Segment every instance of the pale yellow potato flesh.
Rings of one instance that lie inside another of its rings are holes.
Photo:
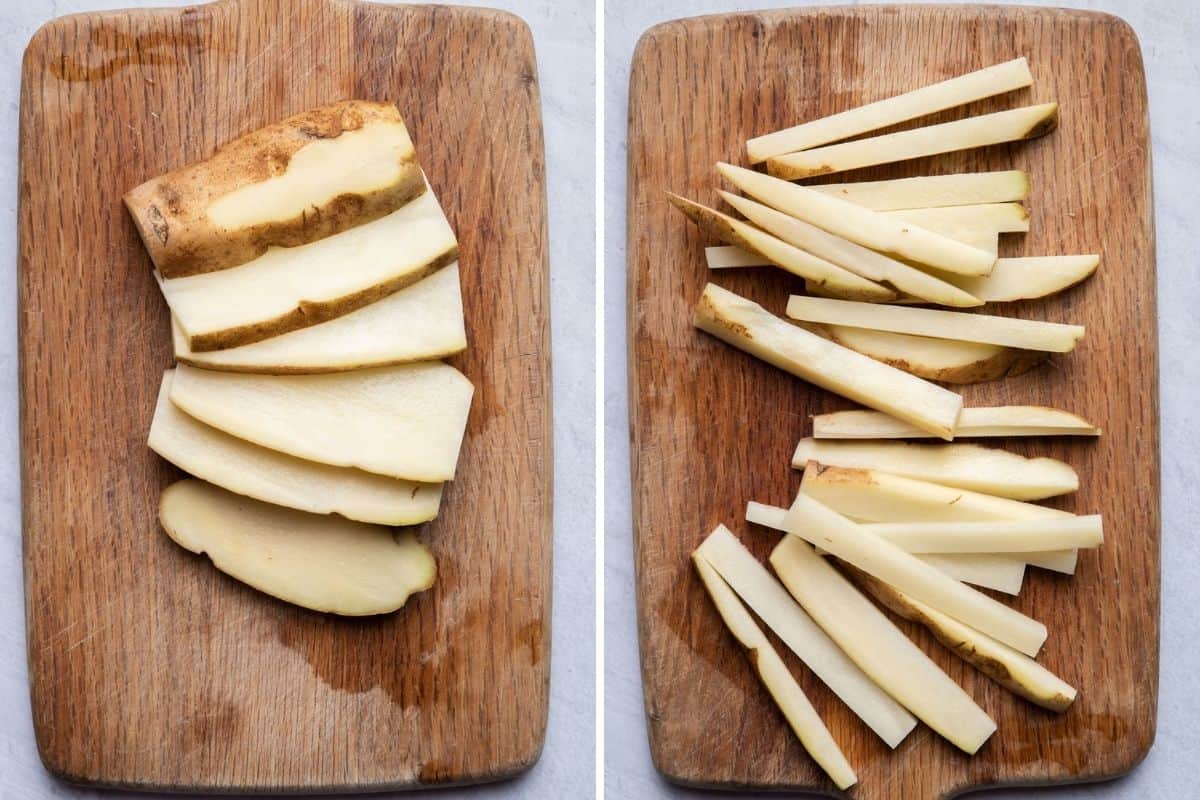
[[[716,269],[767,266],[774,266],[770,261],[760,255],[732,245],[721,245],[705,247],[706,263],[709,269]]]
[[[783,537],[770,556],[770,564],[788,591],[804,609],[869,677],[929,727],[968,754],[974,754],[996,730],[995,722],[942,670],[844,577],[815,552],[808,542],[791,535]]]
[[[170,538],[189,551],[207,555],[217,569],[271,596],[312,610],[350,616],[387,614],[403,606],[411,595],[432,587],[437,571],[432,555],[411,532],[399,533],[386,527],[294,510],[244,497],[195,479],[185,479],[165,489],[160,502],[160,522]]]
[[[1047,352],[1070,352],[1085,334],[1082,326],[933,309],[883,305],[843,300],[791,295],[786,311],[789,317],[800,321],[858,328]]]
[[[943,305],[965,308],[982,305],[982,301],[963,291],[954,285],[881,253],[869,249],[747,198],[720,191],[721,196],[751,222],[769,233],[794,246],[875,282],[886,283],[900,292]]]
[[[704,559],[746,604],[824,683],[893,750],[915,726],[916,721],[903,707],[873,682],[803,610],[766,568],[722,525],[718,525],[694,553]]]
[[[175,406],[169,399],[173,371],[165,372],[148,438],[148,446],[162,457],[191,474],[237,494],[315,514],[338,514],[349,519],[384,525],[415,525],[437,517],[442,491],[442,484],[402,481],[357,470],[308,461],[253,444],[198,421]]]
[[[980,437],[1059,436],[1100,436],[1102,431],[1083,418],[1061,410],[1036,406],[1001,406],[997,407],[964,407],[954,434],[954,439]],[[928,438],[929,434],[909,424],[881,412],[862,410],[850,410],[812,416],[813,437],[820,439],[865,439]]]
[[[999,203],[1025,200],[1029,192],[1029,179],[1023,170],[1002,171],[914,177],[888,180],[838,183],[811,186],[816,190],[878,211],[954,206],[987,203]]]
[[[1100,515],[1081,515],[1062,518],[1039,518],[1005,521],[869,523],[863,523],[863,527],[872,533],[896,544],[909,553],[940,553],[1005,554],[1096,547],[1103,543],[1102,520]]]
[[[810,461],[830,466],[870,469],[1017,500],[1037,500],[1073,492],[1079,489],[1079,476],[1067,463],[1047,457],[1029,458],[1005,450],[972,444],[937,444],[896,441],[871,442],[835,441],[807,437],[800,440],[793,455],[792,467],[803,470]]]
[[[692,553],[693,565],[726,626],[748,653],[749,659],[763,683],[806,750],[839,788],[844,790],[858,781],[849,763],[803,691],[766,637],[735,594],[710,564],[698,553]]]
[[[896,210],[879,212],[892,217],[916,224],[931,230],[963,229],[1002,233],[1028,232],[1029,228],[1029,213],[1022,203],[1005,202],[942,207]]]
[[[870,249],[946,271],[975,275],[987,275],[995,262],[994,255],[951,238],[824,193],[751,170],[719,162],[717,167],[720,174],[746,194],[774,209]]]
[[[1024,57],[985,68],[892,97],[748,140],[745,147],[751,164],[760,163],[773,156],[811,148],[848,138],[1031,85],[1034,80]]]
[[[767,159],[768,172],[773,176],[789,180],[796,180],[871,166],[906,161],[912,159],[1039,137],[1051,131],[1057,126],[1058,103],[1048,103],[969,117],[959,120],[774,156]]]
[[[223,372],[178,365],[171,387],[171,401],[188,414],[231,435],[296,457],[340,467],[351,467],[394,478],[431,483],[453,479],[473,392],[472,383],[454,368],[440,362],[423,363],[317,375],[263,375]]]
[[[191,350],[186,336],[174,319],[172,325],[175,356],[178,361],[194,366],[227,371],[273,374],[301,374],[341,371],[443,358],[464,350],[467,344],[458,269],[455,263],[372,304],[327,322],[239,347],[198,353]]]
[[[1009,302],[1046,297],[1074,286],[1090,277],[1098,267],[1101,257],[1097,254],[1080,255],[1004,258],[998,259],[990,275],[984,276],[944,275],[946,280],[975,295],[985,302]]]
[[[788,513],[785,523],[789,533],[800,537],[900,590],[1030,656],[1035,656],[1045,642],[1047,631],[1043,624],[953,579],[888,541],[877,536],[802,491]]]
[[[728,343],[796,376],[855,401],[905,420],[946,439],[952,435],[962,403],[960,395],[850,350],[775,317],[758,305],[722,288],[709,283],[698,303],[695,315],[695,325]]]

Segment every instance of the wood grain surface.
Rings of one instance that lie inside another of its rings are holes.
[[[1116,17],[1094,13],[1017,7],[913,6],[797,10],[699,18],[662,24],[646,33],[636,50],[630,87],[628,265],[634,523],[642,668],[653,759],[672,781],[703,786],[836,792],[789,731],[693,575],[687,555],[718,522],[725,522],[764,559],[778,536],[742,522],[747,499],[787,505],[800,481],[788,464],[796,441],[810,431],[809,415],[854,406],[693,329],[692,307],[708,279],[783,313],[788,295],[802,290],[801,280],[774,269],[706,271],[703,253],[707,240],[666,202],[664,189],[718,206],[716,160],[745,164],[744,139],[1026,54],[1036,79],[1033,88],[971,106],[972,114],[1054,99],[1061,104],[1061,127],[1043,139],[832,176],[831,181],[1022,167],[1031,175],[1031,232],[1005,238],[1001,255],[1103,253],[1097,276],[1052,300],[989,307],[989,312],[1085,324],[1088,334],[1076,351],[1020,377],[962,388],[967,405],[1044,404],[1078,412],[1105,428],[1100,441],[1055,440],[995,441],[1016,451],[1065,459],[1080,471],[1082,489],[1052,505],[1105,516],[1106,541],[1101,549],[1082,552],[1074,578],[1032,569],[1015,607],[1047,623],[1051,634],[1040,661],[1079,689],[1079,700],[1062,716],[1029,705],[964,665],[910,623],[898,623],[995,718],[999,730],[975,757],[967,757],[921,725],[893,754],[789,653],[794,672],[859,774],[855,798],[940,798],[978,787],[1099,780],[1127,772],[1142,759],[1154,740],[1159,642],[1159,465],[1154,246],[1144,72],[1135,33]],[[961,109],[929,118],[941,122],[964,115]]]
[[[25,53],[20,121],[20,370],[25,572],[30,679],[38,747],[48,770],[70,781],[143,789],[235,791],[359,791],[485,781],[507,777],[532,765],[542,748],[548,701],[551,539],[551,427],[544,156],[534,52],[528,27],[502,12],[445,7],[361,4],[340,0],[246,0],[180,9],[97,13],[56,19],[38,31]],[[149,451],[145,443],[161,373],[172,363],[167,309],[151,277],[150,263],[120,202],[123,191],[165,171],[206,156],[228,139],[310,107],[349,97],[395,101],[406,119],[421,161],[459,237],[469,351],[451,360],[477,387],[456,481],[448,485],[440,518],[419,531],[438,559],[439,582],[394,615],[354,620],[307,612],[257,593],[169,542],[156,521],[159,492],[181,474]]]

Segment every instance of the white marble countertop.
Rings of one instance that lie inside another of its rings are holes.
[[[1200,696],[1195,692],[1200,665],[1200,618],[1197,614],[1200,556],[1193,534],[1200,525],[1200,500],[1193,484],[1200,480],[1200,430],[1197,426],[1195,391],[1200,382],[1200,364],[1193,355],[1200,333],[1200,318],[1195,311],[1200,279],[1195,267],[1194,204],[1200,179],[1200,68],[1193,39],[1200,33],[1200,16],[1192,0],[1080,2],[1061,0],[1051,4],[1099,10],[1117,14],[1132,24],[1141,41],[1149,88],[1157,232],[1162,441],[1162,626],[1158,738],[1147,759],[1131,775],[1114,782],[1054,789],[989,792],[987,798],[1177,798],[1196,796],[1194,762],[1200,751]],[[736,0],[607,0],[605,32],[606,254],[606,464],[605,625],[606,793],[609,798],[650,798],[702,795],[668,785],[655,771],[650,760],[644,719],[635,623],[629,482],[628,422],[625,383],[625,183],[627,100],[630,61],[637,38],[652,24],[684,16],[777,7],[786,3]]]
[[[547,153],[551,254],[555,475],[554,517],[555,539],[551,699],[546,745],[539,763],[521,778],[471,791],[471,797],[591,797],[594,784],[594,473],[594,373],[591,366],[594,326],[593,236],[594,159],[589,155],[594,138],[594,11],[591,1],[560,3],[550,0],[457,0],[457,4],[501,7],[521,15],[533,29],[538,60]],[[54,780],[43,770],[35,749],[29,705],[23,617],[18,439],[17,433],[16,240],[17,132],[20,56],[33,32],[47,20],[64,14],[103,9],[181,5],[177,0],[62,0],[43,2],[0,1],[0,48],[7,53],[0,76],[0,112],[11,143],[0,151],[0,197],[5,215],[0,228],[0,283],[8,288],[0,305],[0,508],[5,523],[0,529],[0,748],[0,800],[138,798],[150,796],[83,791]],[[441,790],[403,796],[451,798],[469,790]]]

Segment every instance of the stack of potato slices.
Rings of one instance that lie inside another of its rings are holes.
[[[1024,57],[749,141],[750,164],[766,163],[767,173],[719,162],[717,173],[743,194],[718,191],[736,216],[669,193],[672,204],[721,245],[705,248],[709,269],[775,266],[802,278],[806,292],[788,297],[785,318],[710,282],[695,307],[695,326],[792,374],[869,408],[814,417],[812,436],[799,442],[792,465],[804,472],[800,491],[790,509],[749,502],[746,521],[785,533],[769,559],[778,580],[722,525],[694,551],[693,562],[723,619],[754,658],[760,676],[804,745],[840,789],[855,783],[854,772],[749,612],[753,612],[886,743],[894,748],[920,720],[968,754],[976,752],[997,728],[991,718],[874,604],[927,626],[951,651],[1021,697],[1058,712],[1072,704],[1077,690],[1034,661],[1048,635],[1045,626],[973,587],[1016,596],[1029,566],[1073,574],[1079,549],[1097,547],[1104,540],[1100,516],[1079,516],[1034,502],[1078,490],[1080,478],[1067,463],[954,441],[966,437],[1099,436],[1099,428],[1065,411],[1029,406],[963,408],[963,396],[943,385],[995,380],[1033,368],[1053,354],[1069,353],[1085,335],[1082,326],[980,313],[980,306],[1048,297],[1087,279],[1099,265],[1097,254],[998,258],[999,236],[1028,232],[1028,175],[1018,170],[816,185],[792,183],[816,176],[1042,136],[1057,126],[1057,104],[1039,104],[881,135],[875,131],[1031,85],[1034,80]],[[951,444],[911,443],[907,439],[941,438]]]
[[[168,487],[160,502],[160,520],[171,538],[194,553],[206,553],[218,568],[268,594],[314,610],[350,615],[388,613],[433,584],[436,568],[432,556],[411,532],[396,533],[391,526],[420,524],[437,516],[444,482],[453,479],[473,393],[471,381],[440,359],[466,349],[466,336],[457,264],[458,242],[417,161],[411,138],[396,108],[388,103],[351,100],[311,110],[235,139],[206,160],[150,180],[125,195],[170,310],[177,366],[165,373],[149,435],[149,447],[194,477]]]

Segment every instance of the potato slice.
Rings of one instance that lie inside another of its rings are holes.
[[[170,279],[230,268],[256,259],[272,247],[297,247],[384,217],[427,190],[409,134],[394,104],[350,99],[304,112],[229,142],[208,159],[148,181],[126,193],[124,200],[159,274]]]
[[[822,440],[809,437],[801,439],[793,455],[792,467],[803,470],[813,461],[823,465],[877,470],[889,473],[1018,500],[1037,500],[1073,492],[1079,489],[1079,478],[1074,469],[1064,462],[1047,457],[1029,458],[1005,450],[972,444],[931,444],[896,441],[864,442]]]
[[[897,293],[807,252],[803,251],[772,235],[722,213],[668,192],[670,201],[706,234],[761,255],[771,263],[817,284],[834,287],[839,293],[862,299],[876,301],[896,299]]]
[[[750,163],[756,164],[776,155],[802,150],[841,140],[1031,85],[1033,80],[1026,59],[1022,57],[930,85],[896,96],[751,139],[746,144]]]
[[[742,191],[774,209],[868,248],[939,269],[973,275],[985,275],[990,272],[996,256],[945,236],[814,190],[750,170],[719,162],[718,171]]]
[[[968,384],[984,382],[1024,373],[1046,360],[1048,353],[971,342],[957,341],[835,325],[803,324],[805,328],[859,353],[922,378],[955,384]]]
[[[274,374],[306,374],[349,370],[437,359],[462,351],[467,345],[457,262],[410,286],[358,310],[324,323],[240,347],[197,353],[191,350],[186,336],[174,320],[172,327],[176,360],[186,364],[217,370]]]
[[[835,783],[839,789],[845,789],[857,783],[857,778],[841,750],[805,694],[771,644],[732,590],[698,551],[691,556],[695,568],[726,626],[748,653],[749,658],[760,678],[806,750]]]
[[[1100,436],[1102,431],[1081,417],[1061,410],[1036,406],[1004,406],[1000,407],[972,407],[963,409],[954,435],[955,439],[977,437],[1055,436]],[[851,410],[813,416],[813,437],[820,439],[867,439],[926,438],[929,434],[909,424],[879,412],[862,410]]]
[[[775,156],[767,159],[768,173],[775,177],[794,180],[980,147],[1040,137],[1055,129],[1058,119],[1058,103],[1048,103],[969,117],[960,120]]]
[[[943,671],[844,577],[813,551],[810,545],[796,536],[785,536],[771,553],[770,563],[788,591],[804,609],[867,675],[929,727],[968,754],[974,754],[996,730],[995,722]]]
[[[722,525],[718,525],[694,553],[709,563],[729,586],[798,657],[893,750],[915,726],[915,720],[908,712],[861,671],[817,624],[813,622],[765,567]]]
[[[886,412],[942,437],[952,436],[962,402],[959,395],[849,350],[773,316],[759,305],[712,284],[708,284],[696,308],[695,325],[728,343],[812,383],[871,407]]]
[[[1025,232],[1029,231],[1029,214],[1024,205],[1016,202],[1006,202],[930,208],[896,210],[879,212],[892,217],[919,225],[928,229],[940,231],[959,229],[1003,233]]]
[[[457,260],[458,243],[434,194],[430,191],[384,217],[299,247],[271,249],[255,260],[232,269],[161,281],[162,292],[194,352],[241,346],[331,320],[378,301]]]
[[[709,269],[715,269],[769,266],[775,266],[767,259],[758,254],[750,252],[739,247],[731,245],[705,247],[706,262]]]
[[[875,181],[840,183],[811,186],[816,190],[878,211],[955,206],[985,203],[996,203],[1025,200],[1029,192],[1029,183],[1026,173],[1021,170],[926,176]]]
[[[845,570],[853,580],[870,593],[882,604],[900,616],[924,625],[946,648],[1009,690],[1033,703],[1059,713],[1070,707],[1077,694],[1075,689],[1032,659],[1017,651],[853,567],[843,564]]]
[[[932,276],[914,267],[835,235],[749,199],[721,191],[721,196],[730,204],[754,224],[785,242],[875,282],[886,283],[898,291],[944,305],[959,307],[982,306],[982,301],[963,291],[952,284]]]
[[[864,528],[914,554],[929,553],[1000,553],[1007,554],[1094,547],[1103,543],[1102,520],[1100,514],[1059,518],[1038,518],[1009,521],[939,522],[863,523]]]
[[[174,483],[163,492],[160,503],[160,522],[171,539],[191,552],[207,555],[218,569],[267,594],[305,608],[347,616],[386,614],[402,607],[412,594],[432,587],[437,572],[433,557],[412,533],[397,533],[388,528],[329,516],[314,515],[247,498],[192,478]]]
[[[395,478],[430,483],[453,479],[473,392],[471,382],[451,366],[438,362],[423,363],[319,375],[268,376],[203,370],[181,365],[176,368],[169,396],[174,404],[195,418],[241,439],[304,459],[340,467],[351,467]]]
[[[263,501],[317,514],[339,514],[349,519],[385,525],[414,525],[437,517],[443,485],[397,480],[353,469],[332,466],[304,460],[239,439],[196,420],[177,408],[169,399],[174,370],[165,372],[150,430],[148,444],[160,456],[193,475],[230,491]]]
[[[1096,254],[1082,255],[1011,258],[998,259],[991,275],[979,277],[959,275],[945,275],[946,280],[975,295],[985,302],[1009,302],[1046,297],[1074,286],[1091,276],[1099,266],[1100,256]]]
[[[851,301],[793,295],[788,299],[787,316],[800,321],[889,332],[1050,352],[1070,352],[1084,335],[1085,329],[1081,326],[960,312],[870,304]]]
[[[802,538],[898,589],[1028,655],[1035,656],[1046,639],[1047,631],[1043,624],[949,577],[888,541],[876,536],[802,491],[789,511],[785,523],[789,532]]]

